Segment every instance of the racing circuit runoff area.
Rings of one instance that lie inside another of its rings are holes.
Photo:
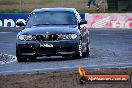
[[[130,76],[130,80],[132,80],[131,76],[132,72],[132,39],[132,30],[130,29],[89,29],[90,33],[90,41],[91,53],[90,57],[85,56],[80,59],[75,58],[70,60],[69,59],[65,59],[65,60],[61,58],[49,60],[44,59],[40,60],[36,60],[35,62],[24,62],[18,63],[16,60],[15,54],[15,50],[16,36],[18,32],[17,30],[12,32],[8,31],[0,31],[0,83],[0,88],[89,88],[119,88],[117,87],[124,88],[131,88],[132,84],[132,82],[124,83],[104,83],[106,82],[100,83],[87,83],[83,85],[82,86],[79,82],[80,77],[78,72],[77,71],[78,67],[82,67],[85,68],[87,74],[94,74],[101,75],[105,74],[118,75],[128,75]],[[15,29],[13,28],[6,28],[6,30],[11,29]]]
[[[71,70],[75,70],[80,66],[81,66],[88,69],[95,68],[131,68],[132,66],[132,30],[130,29],[89,29],[90,33],[90,48],[91,46],[90,54],[91,52],[90,57],[83,57],[80,59],[75,58],[73,59],[61,59],[63,58],[54,59],[50,60],[50,58],[47,59],[45,58],[41,60],[37,60],[34,62],[25,62],[19,63],[16,61],[15,52],[16,54],[15,50],[16,38],[18,31],[11,32],[9,31],[3,32],[2,30],[0,33],[0,54],[1,52],[0,59],[0,74],[11,74],[22,73],[43,72],[60,71]],[[9,28],[4,29],[7,30],[11,28]]]

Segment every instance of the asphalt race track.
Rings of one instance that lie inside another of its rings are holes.
[[[131,29],[121,30],[115,29],[117,30],[112,29],[108,30],[99,29],[93,29],[95,30],[90,30],[90,37],[91,45],[90,43],[91,49],[91,53],[90,57],[84,57],[81,59],[76,59],[76,58],[72,60],[63,60],[60,58],[56,60],[46,60],[44,59],[40,61],[31,62],[27,62],[19,63],[14,58],[12,61],[8,62],[8,61],[3,64],[0,63],[0,74],[10,74],[33,72],[39,72],[56,71],[65,70],[70,69],[68,70],[75,69],[80,66],[87,68],[128,68],[132,67],[132,31]],[[4,54],[13,55],[15,58],[15,44],[17,32],[0,32],[0,53]]]

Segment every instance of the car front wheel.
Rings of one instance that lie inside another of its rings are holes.
[[[18,62],[22,62],[33,61],[36,59],[34,56],[25,56],[17,55],[17,60]]]
[[[85,51],[84,56],[90,56],[90,46],[89,41],[86,46],[86,53]]]
[[[20,55],[15,56],[17,57],[17,61],[20,62],[27,62],[27,58],[24,57]]]
[[[83,56],[82,47],[82,41],[81,40],[79,41],[78,50],[74,57],[77,58],[81,58]]]

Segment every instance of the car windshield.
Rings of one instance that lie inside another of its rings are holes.
[[[56,12],[57,11],[48,11],[44,12],[38,13],[33,13],[31,14],[27,23],[27,26],[33,26],[48,25],[76,25],[77,23],[75,15],[73,12],[67,12],[63,11],[65,12],[60,11]]]

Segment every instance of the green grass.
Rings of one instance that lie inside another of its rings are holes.
[[[20,4],[20,1],[22,1],[22,3],[27,4],[46,4],[53,3],[61,0],[39,0],[41,1],[35,0],[0,0],[0,5],[15,5],[13,4],[17,5],[15,4]]]
[[[51,0],[39,1],[36,0],[32,1],[23,1],[23,3],[28,4],[45,4],[43,5],[53,3],[58,1],[60,0]]]
[[[130,12],[122,11],[117,11],[111,10],[113,11],[104,10],[106,11],[102,10],[99,11],[95,10],[90,10],[82,9],[77,10],[81,13],[132,13],[129,11]],[[0,9],[0,13],[29,13],[33,10],[30,9],[26,10],[22,10],[22,11],[19,9]]]
[[[132,13],[131,11],[123,11],[111,10],[107,10],[103,11],[105,10],[100,10],[98,11],[94,9],[95,10],[91,9],[93,10],[80,9],[78,11],[82,13]]]
[[[0,5],[10,5],[19,4],[19,0],[15,1],[17,0],[0,0]]]
[[[20,2],[21,0],[0,0],[0,5],[2,5],[2,7],[0,7],[0,13],[19,13],[23,12],[25,13],[29,12],[28,13],[32,11],[35,5],[39,6],[40,5],[41,5],[40,9],[42,6],[49,6],[54,7],[50,5],[60,6],[62,0],[26,0],[22,0],[22,4],[23,2],[22,7],[27,6],[30,4],[31,4],[31,7],[24,8],[23,7],[21,12],[20,7]],[[82,13],[125,13],[128,11],[122,11],[110,10],[112,11],[105,10],[105,12],[102,8],[101,10],[97,12],[96,9],[93,9],[87,10],[85,7],[87,4],[87,0],[71,0],[70,4],[69,5],[66,0],[63,0],[64,1],[63,5],[68,7],[68,5],[72,6],[71,5],[71,3],[73,3],[73,7],[79,8],[78,9],[78,11]],[[18,4],[19,8],[15,8],[15,4],[17,6]],[[81,6],[81,5],[84,6],[84,8],[82,7]],[[13,6],[14,4],[14,8]],[[10,7],[11,5],[11,9]],[[129,11],[128,13],[130,13]]]
[[[0,9],[0,13],[29,13],[33,10],[22,10],[22,11],[18,9]]]

